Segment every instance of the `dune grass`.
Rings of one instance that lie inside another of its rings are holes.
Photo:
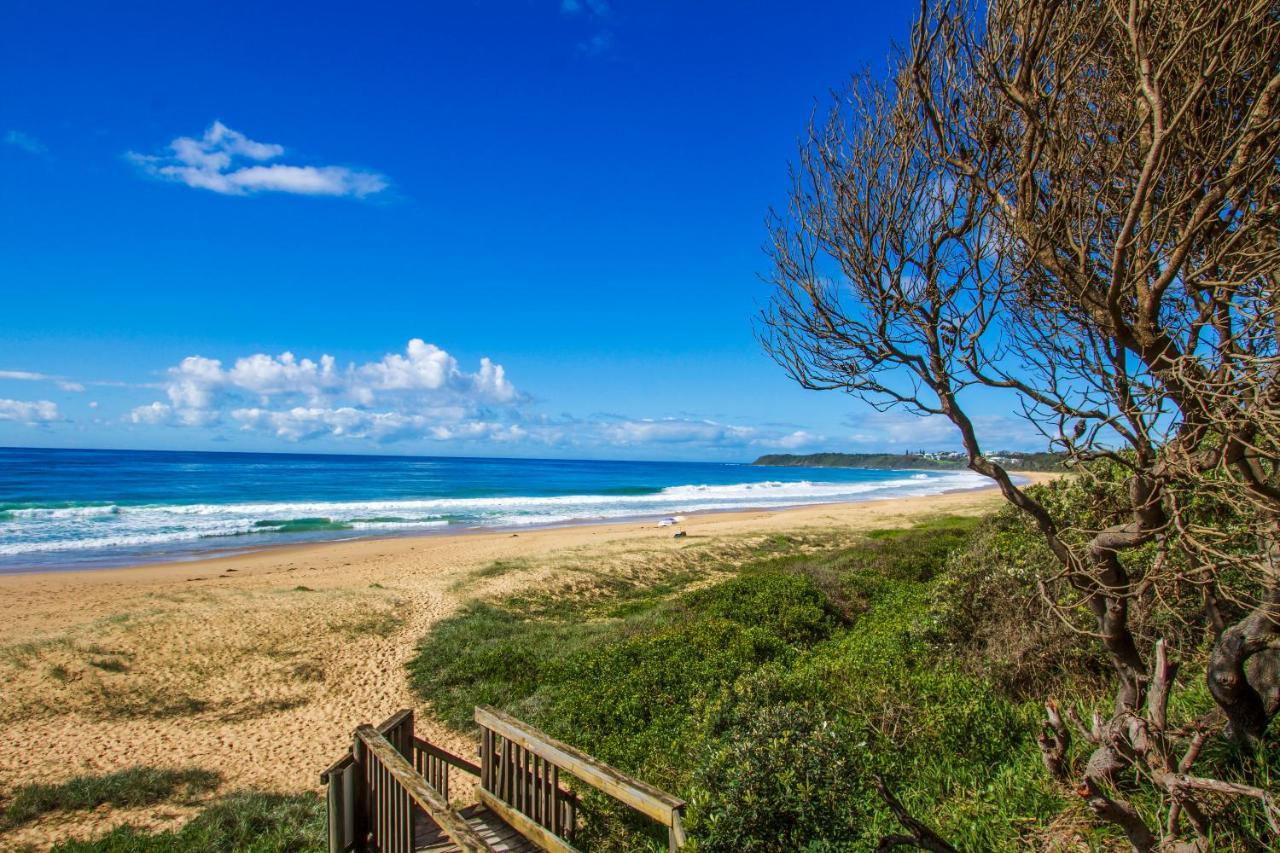
[[[175,800],[184,801],[216,789],[222,781],[218,773],[201,769],[165,769],[139,766],[107,774],[78,776],[60,784],[33,784],[21,786],[6,797],[0,810],[0,830],[7,830],[38,819],[48,813],[90,810],[105,804],[120,808],[139,807]]]
[[[226,797],[207,808],[180,829],[153,833],[125,825],[98,838],[86,841],[67,841],[52,847],[53,853],[169,853],[174,850],[190,853],[317,853],[326,850],[325,811],[323,800],[312,794],[290,796],[255,792],[242,792]]]

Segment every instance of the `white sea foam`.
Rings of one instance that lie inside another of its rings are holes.
[[[451,524],[467,527],[502,527],[556,524],[574,521],[663,516],[689,512],[765,508],[931,494],[983,485],[986,480],[970,472],[929,472],[856,482],[775,481],[721,485],[679,485],[640,495],[574,495],[358,501],[311,501],[215,504],[207,503],[13,508],[0,515],[0,556],[19,556],[46,552],[130,550],[183,545],[206,539],[232,544],[228,537],[243,537],[245,546],[281,534],[314,535],[319,531],[349,530],[378,533],[438,528]],[[328,524],[293,526],[305,519],[326,519]]]

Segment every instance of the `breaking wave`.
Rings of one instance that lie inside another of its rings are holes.
[[[16,557],[51,552],[90,552],[135,551],[173,546],[229,547],[324,538],[338,534],[381,535],[449,528],[520,527],[698,512],[772,508],[930,494],[985,485],[983,478],[969,472],[902,472],[902,476],[858,482],[770,481],[716,485],[687,484],[655,489],[620,487],[602,494],[499,496],[385,500],[151,504],[97,503],[0,504],[0,556]]]

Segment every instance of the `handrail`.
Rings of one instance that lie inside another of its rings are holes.
[[[634,778],[508,715],[488,706],[477,706],[474,713],[475,722],[578,777],[583,781],[672,829],[678,846],[685,842],[680,816],[686,802],[642,781]]]
[[[478,777],[481,773],[481,768],[477,765],[438,746],[415,736],[413,742],[415,747],[419,750],[434,756],[442,761],[463,771]]]
[[[447,836],[466,853],[487,853],[491,850],[476,831],[469,825],[464,817],[447,803],[413,768],[388,740],[372,726],[362,725],[356,729],[356,740],[367,748],[393,779],[409,796],[412,800],[430,816]]]
[[[328,784],[331,775],[336,774],[351,765],[353,761],[353,756],[348,752],[320,773],[320,785]]]

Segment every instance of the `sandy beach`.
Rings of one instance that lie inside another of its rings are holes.
[[[376,722],[402,707],[415,707],[425,736],[466,755],[475,751],[468,739],[431,722],[430,708],[409,692],[404,667],[420,637],[468,600],[500,597],[523,588],[552,588],[578,569],[635,576],[692,548],[726,549],[780,532],[847,532],[901,525],[932,514],[979,514],[1001,505],[998,493],[988,490],[770,511],[689,516],[681,539],[650,521],[544,529],[358,541],[284,548],[202,561],[107,570],[0,576],[0,676],[6,685],[0,698],[0,789],[141,765],[208,768],[223,775],[220,793],[249,788],[290,793],[317,788],[319,771],[340,755],[358,723]],[[81,816],[60,815],[0,837],[1,846],[42,845],[61,837],[94,835],[122,822],[156,826],[182,821],[192,809],[167,805],[135,813],[101,810]],[[482,571],[497,560],[508,568],[500,573]]]

